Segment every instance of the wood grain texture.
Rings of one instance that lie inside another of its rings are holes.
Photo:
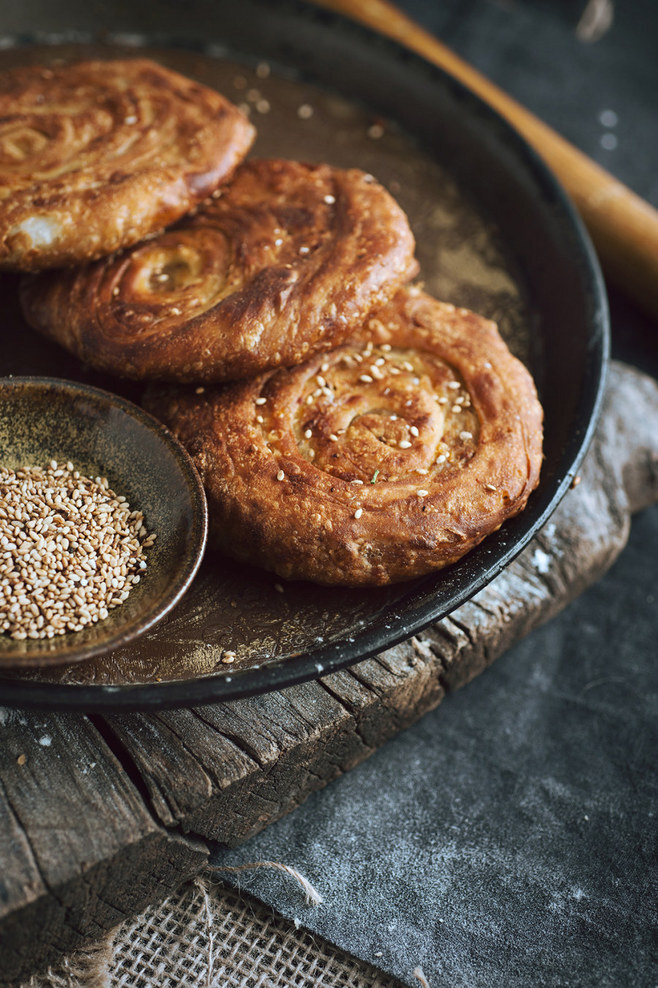
[[[605,272],[613,282],[653,315],[658,315],[658,211],[531,113],[387,0],[312,0],[318,4],[346,15],[398,41],[450,73],[510,121],[543,158],[565,187],[588,228]]]
[[[658,383],[636,371],[613,364],[602,420],[581,472],[581,483],[570,491],[546,527],[515,562],[475,598],[420,635],[376,657],[319,680],[260,697],[190,709],[88,718],[82,715],[38,714],[0,709],[0,945],[0,977],[10,981],[109,928],[203,868],[206,857],[203,836],[234,846],[302,803],[307,796],[350,769],[441,701],[446,692],[460,687],[480,673],[514,642],[556,613],[609,567],[625,544],[632,513],[658,500]]]

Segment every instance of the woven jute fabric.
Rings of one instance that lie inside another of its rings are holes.
[[[63,960],[57,968],[30,979],[22,988],[205,988],[354,988],[400,988],[399,982],[292,924],[249,896],[221,883],[199,878],[182,886],[174,895],[117,928],[101,944],[90,951],[80,951]]]

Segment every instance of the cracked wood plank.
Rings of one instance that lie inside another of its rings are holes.
[[[0,940],[2,944],[0,983],[5,983],[104,932],[178,885],[181,878],[197,872],[206,858],[205,848],[166,830],[147,809],[136,787],[87,717],[46,714],[28,716],[3,710],[0,731],[3,743],[0,766]]]
[[[202,836],[236,845],[300,804],[309,794],[345,772],[439,703],[447,691],[463,686],[517,640],[556,613],[610,566],[626,542],[631,514],[658,499],[658,385],[641,373],[613,364],[607,402],[594,444],[582,468],[582,483],[568,494],[547,526],[511,566],[475,598],[420,635],[354,667],[277,693],[203,708],[89,718],[72,715],[3,714],[0,726],[4,744],[0,762],[0,977],[38,965],[56,948],[64,950],[135,912],[204,865],[205,849],[196,838]]]

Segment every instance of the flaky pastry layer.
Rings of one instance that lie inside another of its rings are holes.
[[[178,219],[211,193],[232,172],[252,144],[256,131],[240,111],[220,94],[145,58],[107,61],[89,61],[65,66],[26,66],[0,73],[0,268],[30,271],[78,264],[135,243]]]
[[[27,322],[96,368],[130,378],[203,383],[237,380],[280,365],[289,366],[345,340],[373,307],[385,303],[416,271],[414,239],[402,209],[382,186],[364,172],[278,160],[257,160],[245,162],[221,192],[168,231],[116,256],[69,272],[48,272],[25,280],[21,294]]]
[[[342,585],[377,585],[407,580],[452,564],[524,507],[539,478],[542,453],[542,412],[530,373],[507,349],[494,324],[467,310],[441,303],[414,288],[404,290],[365,324],[357,339],[292,369],[267,373],[244,383],[200,393],[173,388],[150,396],[149,407],[170,427],[191,453],[208,492],[213,544],[236,558],[267,568],[286,578]]]

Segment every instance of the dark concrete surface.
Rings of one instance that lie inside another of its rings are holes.
[[[317,910],[305,909],[295,888],[264,872],[241,876],[240,882],[275,908],[344,948],[417,986],[412,970],[420,964],[431,986],[648,986],[655,984],[658,956],[656,950],[656,698],[658,694],[658,506],[635,517],[628,546],[608,574],[554,620],[508,652],[491,669],[357,769],[308,800],[303,807],[230,855],[216,848],[215,861],[229,864],[272,858],[296,867],[320,889],[326,903]],[[407,0],[399,5],[642,196],[658,205],[656,98],[658,91],[658,7],[653,0],[616,3],[613,27],[595,44],[579,42],[574,31],[586,0]],[[613,354],[658,377],[658,327],[616,293],[611,298]]]

